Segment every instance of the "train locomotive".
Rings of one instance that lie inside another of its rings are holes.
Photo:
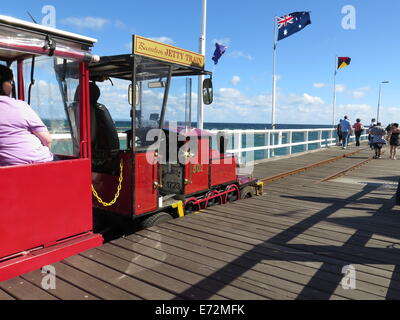
[[[103,90],[112,90],[113,82],[119,81],[118,85],[127,88],[126,114],[130,114],[131,126],[125,133],[126,145],[122,148],[114,122],[106,106],[97,102],[91,104],[92,122],[92,165],[93,189],[97,192],[93,203],[96,211],[109,212],[136,220],[143,227],[149,227],[162,221],[197,211],[216,204],[222,204],[261,193],[262,183],[250,177],[237,175],[237,157],[226,152],[227,140],[225,136],[212,134],[206,131],[191,127],[191,120],[179,124],[168,116],[169,99],[174,89],[174,78],[204,75],[209,76],[203,82],[203,100],[205,104],[211,103],[213,98],[211,73],[204,70],[204,57],[196,53],[133,35],[133,54],[100,57],[100,61],[89,64],[91,85],[95,88],[102,82],[109,84],[101,86]]]

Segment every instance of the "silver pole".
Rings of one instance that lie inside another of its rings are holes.
[[[276,27],[277,17],[275,14],[274,19],[274,37],[273,58],[273,66],[272,97],[272,107],[271,126],[272,130],[275,130],[276,126],[275,112],[276,106],[276,56],[277,40],[276,31]],[[275,144],[275,135],[276,134],[272,133],[272,140],[271,142],[274,147]],[[275,149],[271,149],[270,154],[271,158],[275,156]]]
[[[379,122],[379,113],[380,109],[381,93],[381,86],[382,84],[386,84],[390,82],[388,81],[382,81],[381,83],[380,81],[379,88],[379,95],[378,102],[377,115],[376,122]]]
[[[334,128],[336,123],[335,118],[335,114],[336,96],[336,83],[337,65],[336,66],[338,57],[336,56],[335,55],[335,60],[334,67],[335,65],[334,72],[334,78],[333,95],[333,101],[332,118],[332,125]]]
[[[379,111],[380,107],[381,91],[381,84],[383,83],[380,83],[379,86],[379,92],[378,103],[377,112],[377,116],[376,120],[378,123],[379,119]]]
[[[191,119],[192,97],[192,79],[190,78],[186,78],[186,92],[185,111],[185,125],[186,129],[192,128],[191,127]]]
[[[197,119],[197,126],[199,129],[203,129],[203,110],[202,89],[202,84],[204,79],[204,75],[200,75],[198,79],[198,98]],[[202,3],[203,3],[202,8],[202,33],[199,40],[199,53],[203,55],[205,55],[205,50],[206,28],[206,16],[207,0],[203,0]]]

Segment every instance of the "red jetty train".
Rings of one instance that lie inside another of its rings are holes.
[[[143,228],[211,206],[262,193],[262,183],[250,177],[237,175],[237,165],[235,156],[226,152],[227,139],[189,126],[190,122],[178,127],[168,112],[170,94],[175,91],[173,79],[203,75],[210,76],[203,82],[203,101],[209,105],[213,100],[211,73],[204,70],[204,56],[182,49],[134,35],[131,54],[100,57],[91,54],[94,39],[0,15],[0,62],[13,68],[15,76],[14,98],[27,101],[33,106],[42,104],[43,116],[53,115],[48,125],[64,123],[69,133],[67,141],[68,147],[56,155],[63,161],[0,167],[0,240],[0,281],[37,269],[88,249],[101,245],[104,239],[100,231],[94,228],[93,217],[114,216],[134,222]],[[118,133],[108,106],[102,103],[101,92],[117,90],[114,83],[125,90],[124,95],[117,95],[117,103],[130,121],[130,125],[124,133]]]

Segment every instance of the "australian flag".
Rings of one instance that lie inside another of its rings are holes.
[[[282,17],[278,17],[277,21],[278,27],[278,41],[283,39],[301,30],[311,23],[310,16],[310,12],[294,12],[290,14]]]
[[[225,52],[227,47],[223,45],[216,43],[215,44],[215,48],[216,46],[212,59],[213,60],[215,65],[219,62],[218,61],[220,58]]]

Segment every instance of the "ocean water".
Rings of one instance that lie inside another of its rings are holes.
[[[207,130],[229,130],[242,129],[244,130],[249,129],[258,130],[271,129],[271,124],[253,123],[229,123],[209,122],[205,122],[203,126]],[[299,124],[276,124],[276,129],[302,129],[325,128],[331,128],[331,125],[321,125]],[[122,131],[127,130],[130,126],[130,121],[121,120],[119,121],[115,121],[118,131]],[[192,127],[196,127],[196,122],[192,122]],[[182,123],[178,122],[178,125],[185,125]]]
[[[204,130],[239,130],[237,129],[247,130],[251,129],[256,130],[272,129],[270,124],[244,123],[226,123],[204,122]],[[266,145],[266,138],[264,134],[254,134],[254,137],[247,137],[242,134],[242,145],[243,149],[247,145],[256,147]],[[331,125],[318,125],[296,124],[277,124],[275,129],[304,129],[327,128],[331,128]],[[62,133],[68,132],[68,124],[64,121],[54,121],[44,120],[45,124],[49,127],[52,133]],[[55,141],[52,149],[54,153],[67,154],[72,154],[72,145],[70,141]],[[249,153],[243,152],[241,155],[242,161],[261,160],[267,156],[267,152],[263,150],[260,150]],[[124,132],[130,128],[130,121],[116,121],[117,132]],[[298,132],[294,132],[292,138],[292,143],[302,142],[306,139],[304,133]],[[279,148],[274,150],[274,156],[282,156],[288,154],[288,148]],[[292,153],[302,152],[306,150],[306,146],[293,146]],[[235,137],[228,135],[228,149],[233,149]],[[308,135],[308,140],[318,140],[318,132],[310,132]],[[319,143],[308,144],[308,150],[313,150],[319,148]],[[289,143],[289,135],[284,133],[282,137],[282,144]],[[323,132],[322,139],[327,139],[329,136],[329,132]],[[126,141],[121,138],[121,147],[126,146]],[[278,138],[277,133],[274,138],[277,144]],[[192,123],[192,127],[196,127],[196,123]],[[270,143],[272,145],[272,134]],[[183,125],[181,122],[177,125]]]

